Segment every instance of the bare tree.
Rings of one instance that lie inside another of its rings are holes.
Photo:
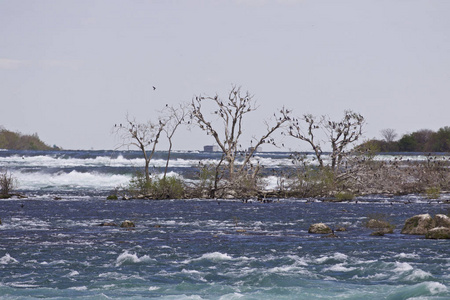
[[[7,171],[3,171],[5,172],[0,173],[0,198],[9,198],[10,196],[11,191],[16,188],[17,184],[17,178],[13,177],[11,173]]]
[[[253,146],[245,154],[241,164],[237,167],[236,160],[242,149],[240,141],[243,131],[243,118],[249,113],[257,109],[253,96],[248,93],[242,94],[240,87],[233,86],[226,100],[221,99],[218,95],[213,97],[205,96],[197,96],[193,99],[191,104],[192,108],[191,117],[198,126],[208,134],[212,136],[224,155],[224,159],[227,163],[228,179],[231,184],[236,177],[250,171],[250,177],[255,178],[259,168],[251,164],[250,160],[258,147],[265,143],[276,144],[271,135],[285,123],[289,118],[289,111],[283,108],[280,111],[279,116],[275,115],[276,119],[274,124],[271,125],[265,121],[266,129],[266,133],[252,144]],[[214,122],[213,118],[206,116],[202,104],[205,102],[212,103],[215,108],[212,113],[222,126]]]
[[[385,141],[389,143],[395,141],[396,137],[397,137],[397,133],[396,133],[395,129],[389,128],[385,128],[387,129],[382,129],[380,132]]]
[[[160,136],[165,127],[166,124],[164,120],[160,118],[156,123],[151,122],[150,120],[145,123],[140,123],[133,119],[132,119],[127,115],[125,124],[116,124],[113,131],[120,137],[121,143],[118,148],[125,147],[129,148],[132,146],[136,147],[141,150],[145,161],[144,171],[146,182],[150,182],[150,175],[149,168],[150,162],[156,150],[156,146],[159,142]]]
[[[290,123],[289,126],[288,134],[293,137],[304,141],[308,143],[314,151],[315,155],[320,167],[323,168],[324,165],[322,157],[323,152],[321,142],[317,140],[316,131],[320,128],[321,122],[316,120],[316,118],[310,114],[306,114],[301,118],[293,118]],[[299,121],[304,120],[307,124],[307,130],[306,135],[303,131],[300,126]]]
[[[339,121],[333,121],[327,116],[322,116],[321,120],[317,121],[312,115],[306,115],[300,120],[304,120],[307,124],[307,133],[304,134],[299,123],[299,119],[292,119],[290,123],[288,134],[293,137],[308,142],[313,149],[320,166],[322,169],[324,166],[322,155],[323,153],[321,141],[317,139],[316,131],[320,129],[325,133],[327,140],[330,144],[331,148],[331,167],[332,171],[336,171],[336,169],[342,162],[346,152],[345,151],[348,145],[358,140],[362,134],[362,130],[364,123],[364,117],[360,114],[348,110],[344,112],[344,117]]]
[[[173,143],[173,137],[179,126],[186,122],[184,118],[187,118],[189,114],[188,109],[188,103],[180,103],[177,107],[171,106],[167,106],[162,112],[164,115],[164,120],[165,125],[163,129],[169,142],[168,155],[164,172],[163,178],[165,179],[166,177],[172,149]]]

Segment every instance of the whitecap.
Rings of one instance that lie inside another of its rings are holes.
[[[9,253],[7,253],[2,257],[0,259],[0,264],[4,264],[5,265],[7,264],[18,263],[18,262],[15,258],[11,257]]]
[[[18,283],[14,283],[14,282],[10,284],[9,285],[13,287],[24,288],[35,288],[40,286],[38,285],[31,284],[16,282]]]
[[[116,260],[116,266],[119,266],[125,264],[133,264],[146,263],[154,261],[154,259],[152,259],[147,255],[145,255],[139,258],[137,255],[138,254],[132,254],[127,252],[129,251],[125,251],[125,252],[119,255]]]
[[[77,271],[73,271],[70,273],[66,275],[69,277],[78,276],[79,274],[79,272]]]
[[[217,261],[221,261],[232,260],[233,258],[229,255],[225,253],[215,252],[211,252],[213,253],[207,253],[202,255],[198,260],[207,259],[205,260]]]
[[[351,267],[346,267],[342,264],[337,264],[323,270],[326,271],[343,272],[349,272],[354,270],[357,268]]]
[[[400,253],[394,256],[394,257],[403,258],[417,258],[420,256],[414,253],[402,253],[404,252]]]
[[[88,289],[86,286],[79,286],[75,287],[71,287],[68,289],[80,291],[84,291]]]
[[[431,273],[418,269],[416,270],[415,270],[409,275],[408,275],[405,279],[413,281],[420,280],[429,279],[433,277]]]
[[[448,291],[448,288],[444,285],[440,283],[436,282],[427,282],[423,283],[425,284],[427,288],[433,296],[434,295],[439,293],[443,293]]]
[[[395,263],[396,267],[393,271],[397,273],[403,273],[412,270],[413,268],[409,263],[403,262],[397,262]]]
[[[347,260],[348,256],[342,253],[337,252],[330,256],[321,256],[321,257],[316,259],[317,262],[319,263],[323,263],[329,260],[333,259],[339,261],[343,261]]]
[[[147,289],[150,291],[155,291],[160,289],[161,288],[156,286],[152,286]]]
[[[181,273],[186,274],[196,274],[198,275],[202,273],[196,270],[190,270],[182,269]]]

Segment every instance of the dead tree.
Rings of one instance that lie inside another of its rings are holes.
[[[169,142],[168,155],[164,172],[163,179],[167,178],[166,177],[169,163],[173,144],[173,137],[179,126],[186,122],[185,118],[186,119],[189,115],[188,110],[188,104],[184,103],[180,103],[177,107],[171,106],[167,106],[162,112],[165,125],[163,129]]]
[[[324,168],[322,143],[318,138],[316,134],[319,129],[324,133],[331,149],[330,159],[331,157],[331,169],[334,173],[340,165],[341,165],[346,154],[346,148],[360,138],[362,134],[362,130],[364,123],[364,117],[360,114],[348,110],[344,112],[344,117],[339,121],[333,121],[327,116],[322,116],[321,120],[317,121],[312,115],[306,115],[300,120],[304,120],[307,124],[307,133],[304,134],[298,119],[292,119],[289,126],[288,135],[307,142],[313,148],[320,167]]]
[[[321,169],[324,165],[322,156],[323,152],[322,147],[320,141],[317,140],[317,136],[315,135],[315,131],[320,128],[321,122],[318,122],[315,117],[310,114],[307,114],[302,117],[304,118],[297,119],[299,118],[294,118],[290,121],[288,133],[291,137],[302,140],[308,143],[314,151],[317,160]],[[307,124],[307,129],[306,133],[304,133],[298,120],[304,120]]]
[[[134,119],[130,119],[127,114],[125,124],[116,124],[113,131],[118,135],[121,140],[121,144],[117,148],[127,147],[128,149],[133,146],[138,148],[142,152],[145,162],[144,173],[147,184],[150,182],[150,175],[149,168],[150,162],[156,150],[156,146],[159,142],[160,136],[166,125],[165,120],[160,119],[155,123],[150,121],[150,120],[145,123],[139,123]]]
[[[337,122],[329,120],[329,117],[323,117],[322,122],[324,129],[331,144],[331,167],[334,172],[337,167],[341,165],[346,154],[346,150],[347,146],[357,141],[362,134],[362,130],[364,123],[364,117],[360,114],[348,110],[345,111],[343,119]]]
[[[242,94],[240,87],[233,86],[229,94],[227,99],[222,99],[217,95],[213,97],[207,96],[197,96],[192,100],[191,107],[192,105],[191,117],[196,124],[209,135],[212,136],[224,155],[224,159],[227,164],[227,176],[228,182],[232,184],[235,179],[252,169],[249,174],[254,180],[259,168],[252,168],[250,160],[258,147],[265,143],[275,144],[274,140],[271,136],[277,130],[289,119],[289,111],[284,108],[281,109],[278,116],[275,114],[276,121],[271,125],[265,121],[266,129],[266,133],[258,139],[254,139],[253,147],[246,153],[239,167],[236,161],[242,149],[240,141],[243,131],[243,122],[245,115],[257,109],[253,96],[248,93]],[[211,117],[205,114],[203,103],[213,104],[213,109],[212,114],[216,117]]]
[[[397,132],[396,134],[395,129],[389,128],[385,128],[387,129],[382,129],[380,132],[385,141],[389,143],[394,141],[396,138],[397,136]]]

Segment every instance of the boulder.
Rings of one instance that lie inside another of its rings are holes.
[[[332,233],[332,231],[330,227],[323,223],[314,223],[316,224],[312,224],[309,228],[308,233],[323,234],[328,234]]]
[[[450,219],[448,216],[441,214],[436,214],[434,218],[434,226],[437,227],[443,227],[450,228]]]
[[[335,229],[335,231],[344,232],[348,230],[344,227],[337,227],[339,228]]]
[[[438,227],[431,229],[426,233],[425,238],[430,239],[450,239],[450,228],[446,227]]]
[[[133,222],[129,220],[126,220],[121,223],[120,227],[125,228],[131,228],[135,227],[135,226],[134,222]]]
[[[421,235],[425,235],[428,231],[434,227],[434,221],[429,214],[423,214],[421,215],[417,215],[410,218],[406,220],[405,224],[401,232],[403,234]]]

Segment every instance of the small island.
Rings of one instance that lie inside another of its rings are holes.
[[[6,129],[0,126],[0,149],[15,150],[33,150],[37,151],[56,150],[60,150],[62,149],[54,145],[53,147],[48,145],[42,141],[40,139],[37,133],[30,135],[23,134],[18,132],[14,132]]]

